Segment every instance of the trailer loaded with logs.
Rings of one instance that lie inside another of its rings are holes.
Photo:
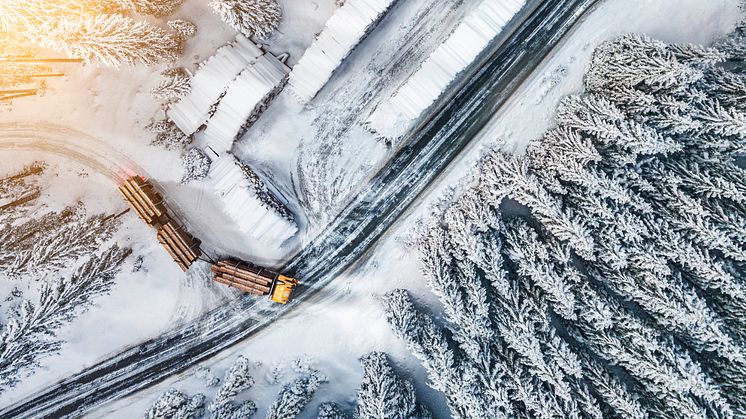
[[[176,219],[167,207],[162,195],[157,192],[151,182],[139,176],[133,176],[124,181],[119,187],[119,191],[145,223],[157,229],[157,239],[183,271],[187,271],[193,263],[202,256],[200,240],[193,237]],[[254,295],[269,295],[272,300],[283,305],[288,302],[293,289],[299,282],[295,279],[247,262],[235,259],[227,259],[213,263],[211,269],[215,281]]]
[[[119,191],[135,210],[140,218],[149,225],[156,228],[158,241],[162,244],[172,258],[180,267],[183,271],[187,271],[191,265],[201,256],[200,241],[189,234],[169,213],[162,196],[156,191],[150,182],[139,176],[134,176],[129,178],[119,187]]]
[[[247,262],[234,259],[229,259],[220,261],[212,265],[211,270],[213,273],[215,281],[225,284],[255,295],[269,295],[272,301],[283,304],[287,303],[294,287],[298,284],[297,280],[280,274],[271,270],[251,264]]]

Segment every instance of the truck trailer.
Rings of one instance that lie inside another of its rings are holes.
[[[213,264],[211,268],[216,282],[225,284],[251,294],[260,296],[269,295],[272,301],[282,304],[287,303],[294,288],[299,283],[296,279],[285,276],[269,269],[236,259],[226,259]]]
[[[139,176],[132,176],[126,180],[119,186],[119,190],[122,195],[136,211],[138,215],[144,222],[157,230],[157,236],[158,240],[173,259],[183,271],[187,271],[191,265],[201,256],[200,241],[187,232],[168,211],[162,196],[157,192],[149,181]]]
[[[192,236],[175,218],[169,211],[162,195],[157,192],[150,181],[140,176],[132,176],[124,181],[119,187],[119,191],[144,222],[156,229],[158,240],[181,269],[185,271],[202,255],[200,240]],[[213,264],[211,268],[216,282],[222,283],[252,294],[262,296],[269,295],[272,301],[283,304],[288,302],[294,287],[298,285],[299,281],[266,268],[236,259],[226,259]]]

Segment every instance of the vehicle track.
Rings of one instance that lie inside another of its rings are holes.
[[[285,272],[302,279],[303,286],[298,288],[291,303],[284,306],[246,296],[205,314],[197,320],[134,347],[0,410],[1,418],[77,417],[104,403],[132,394],[203,361],[254,334],[288,311],[307,300],[372,249],[375,242],[384,235],[457,156],[526,78],[586,13],[601,0],[530,0],[530,4],[463,78],[452,95],[441,100],[441,107],[432,111],[431,117],[420,126],[386,166],[372,179],[370,183],[312,243],[301,251],[285,268]]]

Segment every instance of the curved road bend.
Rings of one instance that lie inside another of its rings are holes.
[[[0,418],[47,418],[78,417],[105,403],[134,393],[201,362],[256,333],[286,311],[301,303],[347,269],[370,249],[373,245],[417,199],[480,130],[526,78],[574,26],[599,0],[529,0],[530,4],[515,18],[510,30],[506,30],[481,57],[452,96],[444,99],[441,106],[408,140],[406,144],[370,183],[314,241],[297,255],[285,270],[302,279],[304,285],[296,291],[293,302],[287,306],[273,305],[267,300],[245,297],[207,313],[198,319],[123,352],[0,410]]]

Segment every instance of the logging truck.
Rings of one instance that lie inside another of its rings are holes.
[[[158,240],[183,271],[187,271],[194,262],[202,255],[200,240],[193,237],[174,217],[169,211],[161,194],[156,191],[152,183],[139,176],[133,176],[124,181],[119,187],[119,191],[143,221],[156,229]],[[287,303],[294,288],[299,282],[295,279],[238,259],[225,259],[212,264],[211,269],[215,281],[254,295],[264,296],[269,295],[272,301],[282,304]]]
[[[269,295],[272,301],[282,304],[287,303],[294,288],[298,283],[298,280],[286,276],[265,268],[247,262],[234,259],[222,260],[212,265],[211,269],[215,281],[228,285],[248,293],[261,296]]]

